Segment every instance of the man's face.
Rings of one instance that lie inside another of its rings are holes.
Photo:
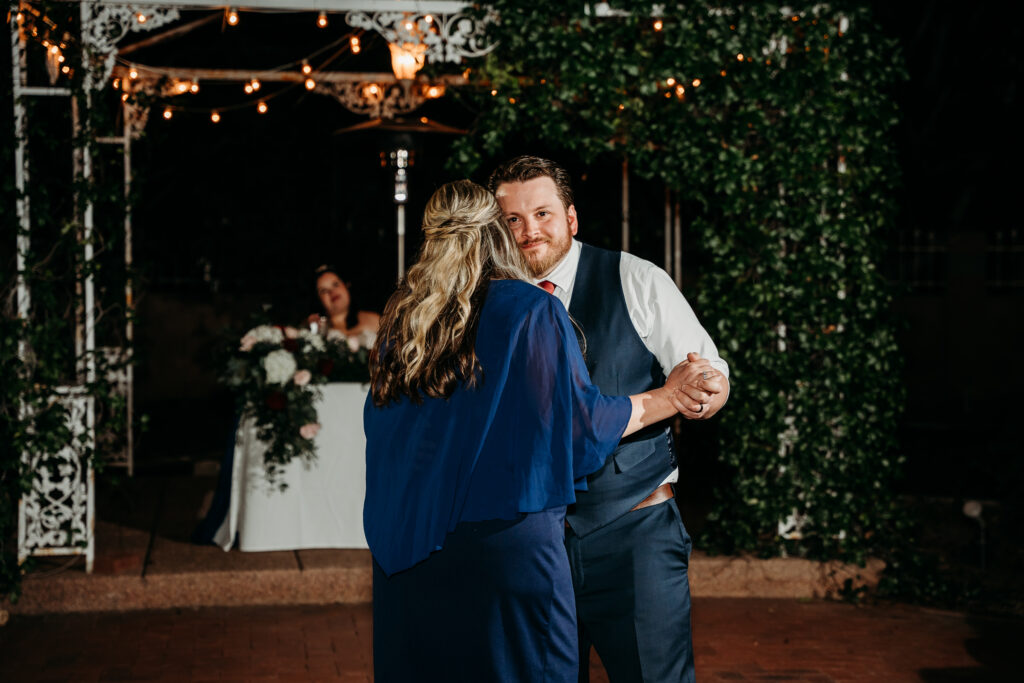
[[[535,277],[541,278],[549,274],[570,248],[572,239],[578,228],[575,209],[573,205],[566,210],[563,206],[555,184],[551,178],[544,176],[521,182],[502,183],[496,188],[495,195],[507,222]]]

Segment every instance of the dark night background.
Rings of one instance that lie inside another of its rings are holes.
[[[231,398],[216,382],[213,352],[227,330],[240,335],[252,315],[268,304],[276,322],[295,324],[316,308],[311,271],[320,263],[338,263],[366,308],[380,310],[396,278],[391,170],[381,167],[378,152],[387,141],[368,134],[336,134],[339,129],[363,120],[327,97],[267,82],[261,91],[271,110],[262,117],[238,84],[203,83],[200,94],[175,100],[197,111],[180,111],[168,122],[154,109],[144,137],[133,146],[136,179],[135,262],[138,269],[137,412],[147,415],[148,428],[138,437],[136,459],[141,467],[174,459],[217,459],[231,421]],[[910,79],[894,93],[903,114],[895,138],[903,169],[899,220],[886,237],[889,247],[885,268],[895,289],[894,312],[900,324],[908,400],[900,437],[909,461],[901,492],[944,497],[1012,500],[1022,488],[1024,461],[1017,423],[1024,412],[1021,330],[1024,317],[1024,240],[1020,218],[1021,10],[972,3],[873,3],[882,29],[901,43]],[[183,38],[130,53],[138,63],[177,66],[264,69],[296,60],[351,31],[338,16],[327,29],[317,29],[310,15],[243,14],[239,27],[225,30],[218,20]],[[581,238],[604,246],[618,245],[619,169],[613,164],[583,169],[572,157],[558,156],[575,174]],[[417,219],[430,192],[453,177],[445,168],[449,136],[437,135],[418,138],[408,211],[407,261],[411,263],[418,245]],[[631,191],[633,251],[658,263],[662,261],[662,188],[636,180]],[[341,54],[330,68],[363,71],[388,71],[382,40],[366,34],[362,55]],[[474,116],[447,96],[414,112],[456,127],[469,127]],[[688,477],[695,489],[710,490],[717,470],[703,458],[691,456]],[[685,293],[710,263],[700,259],[690,238],[684,241]],[[208,120],[209,109],[238,102],[216,126]],[[526,152],[559,155],[558,149],[507,149],[509,155]]]

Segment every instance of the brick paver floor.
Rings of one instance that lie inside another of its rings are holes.
[[[371,681],[371,608],[367,605],[333,605],[312,607],[205,608],[197,610],[13,617],[0,631],[0,682],[51,681]],[[856,607],[840,603],[739,599],[697,599],[693,611],[699,681],[922,681],[929,683],[952,681],[1018,681],[1010,672],[1010,659],[1024,645],[1024,622],[974,618],[904,606]],[[595,657],[592,682],[608,681]]]

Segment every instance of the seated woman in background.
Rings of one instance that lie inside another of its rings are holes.
[[[340,277],[334,267],[322,265],[314,271],[316,292],[326,314],[311,314],[307,320],[310,325],[316,323],[323,334],[334,330],[348,338],[358,338],[365,342],[361,346],[371,346],[376,337],[380,319],[379,314],[369,311],[358,310],[358,306],[354,304],[349,286]]]

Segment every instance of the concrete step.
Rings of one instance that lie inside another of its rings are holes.
[[[1,606],[13,614],[31,614],[122,611],[225,606],[315,605],[370,602],[372,594],[372,569],[369,551],[329,549],[244,553],[155,536],[149,555],[150,561],[143,567],[150,535],[143,531],[102,522],[97,525],[98,548],[94,574],[85,574],[81,561],[63,571],[43,570],[24,576],[22,596],[17,603]],[[690,559],[690,585],[694,597],[810,598],[835,596],[848,578],[856,585],[874,586],[884,565],[879,559],[862,568],[838,563],[821,563],[795,558],[711,557],[696,551]]]

